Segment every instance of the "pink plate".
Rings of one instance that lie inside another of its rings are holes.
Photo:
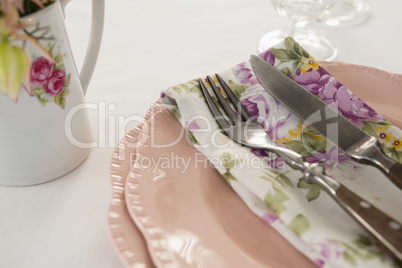
[[[147,250],[145,241],[142,235],[132,220],[127,209],[125,202],[124,191],[126,179],[131,167],[131,162],[135,160],[136,152],[135,145],[141,141],[141,130],[143,126],[152,115],[150,110],[145,117],[144,121],[139,125],[127,133],[120,141],[113,154],[111,162],[110,174],[112,187],[112,198],[109,209],[108,220],[109,231],[114,247],[120,258],[127,267],[154,267]]]
[[[137,154],[134,165],[127,178],[126,189],[126,203],[131,216],[144,235],[149,251],[154,262],[159,267],[302,267],[316,267],[313,263],[298,251],[274,229],[251,211],[220,174],[212,167],[204,156],[190,144],[181,125],[168,109],[164,108],[142,127],[142,135],[148,139],[143,146],[137,149]]]
[[[240,199],[221,178],[211,180],[218,174],[207,165],[206,169],[188,174],[166,168],[159,178],[147,169],[138,169],[138,166],[130,171],[133,162],[142,163],[136,158],[137,148],[149,139],[145,136],[153,127],[164,134],[152,135],[158,141],[170,138],[166,134],[177,137],[182,130],[164,108],[154,104],[154,109],[148,112],[143,123],[127,133],[116,148],[112,158],[110,170],[113,194],[109,210],[109,228],[112,242],[118,254],[127,267],[154,267],[143,236],[131,219],[125,200],[125,184],[129,193],[126,197],[130,205],[131,215],[136,216],[135,207],[138,199],[145,204],[139,203],[148,215],[155,217],[154,222],[148,217],[134,217],[144,233],[154,261],[159,267],[172,262],[181,266],[185,263],[218,261],[227,262],[227,256],[231,259],[235,256],[245,265],[280,267],[290,267],[295,264],[288,256],[298,256],[302,261],[295,266],[314,267],[311,263],[291,246],[271,228],[248,210]],[[321,62],[322,66],[335,76],[357,95],[396,126],[402,129],[402,104],[397,102],[402,99],[402,75],[391,74],[374,68],[337,62]],[[181,140],[181,147],[163,152],[166,156],[177,155],[183,157],[188,157],[198,152],[184,140]],[[221,232],[215,238],[223,238],[224,240],[213,245],[208,244],[210,233],[205,232],[211,227]],[[195,212],[187,200],[195,199],[189,193],[194,193],[196,198],[204,200],[201,210]],[[177,221],[188,224],[187,220],[192,221],[201,233],[193,237],[191,227],[176,225]],[[230,255],[225,255],[215,248],[223,243],[229,243],[228,249],[233,249]],[[149,149],[141,149],[142,159],[160,157]],[[139,185],[138,176],[145,178],[140,193],[134,188]],[[275,257],[264,251],[274,244]],[[170,117],[173,124],[167,124],[165,120],[159,121],[153,119]],[[266,241],[262,241],[262,237],[272,240],[265,246]],[[167,229],[170,233],[167,239],[163,234]],[[180,202],[182,211],[175,208]],[[151,228],[149,224],[157,224],[155,229]],[[283,259],[279,256],[286,253],[287,258]],[[186,180],[194,182],[188,186]],[[126,178],[132,182],[126,185]],[[247,225],[247,229],[238,229]],[[155,239],[158,235],[164,239]],[[171,133],[175,128],[178,133]],[[209,214],[210,218],[202,217]],[[198,160],[203,159],[199,154]],[[261,230],[264,236],[259,235]],[[150,178],[155,179],[149,183]],[[174,182],[171,176],[175,176]],[[251,253],[251,249],[257,250]]]

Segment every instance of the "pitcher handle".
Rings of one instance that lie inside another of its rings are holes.
[[[91,27],[90,35],[85,57],[80,73],[80,80],[82,87],[84,96],[86,92],[95,68],[100,49],[102,39],[104,23],[105,5],[104,0],[92,0]],[[61,5],[64,13],[64,9],[67,4],[70,0],[60,0]]]

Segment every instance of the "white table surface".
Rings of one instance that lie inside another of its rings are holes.
[[[107,0],[104,36],[98,63],[86,96],[88,102],[107,106],[114,103],[116,109],[102,115],[100,109],[90,113],[95,142],[100,137],[106,137],[106,143],[94,148],[86,161],[75,170],[59,179],[41,185],[26,187],[0,187],[0,267],[124,267],[115,252],[109,237],[107,222],[108,207],[111,197],[111,189],[109,175],[109,165],[113,149],[124,132],[135,126],[163,90],[175,84],[223,70],[247,59],[251,53],[256,53],[257,40],[267,31],[289,26],[288,20],[276,14],[269,0],[121,0],[115,1]],[[319,32],[327,36],[339,49],[339,61],[376,67],[391,72],[402,73],[402,15],[402,0],[371,0],[372,12],[370,19],[361,24],[349,27],[335,28],[313,27]],[[66,23],[78,67],[82,64],[89,32],[90,0],[72,0],[66,8]],[[135,119],[125,126],[109,125],[110,118],[129,118]],[[125,129],[115,135],[107,136],[112,127]],[[98,128],[98,121],[106,120],[106,131]]]

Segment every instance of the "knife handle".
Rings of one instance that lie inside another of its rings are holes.
[[[341,207],[345,211],[369,233],[373,236],[380,246],[392,255],[398,262],[402,262],[402,224],[393,219],[377,208],[345,187],[341,184],[325,174],[325,169],[319,165],[311,165],[305,174],[305,178],[307,182],[317,184],[321,186]]]
[[[389,252],[395,258],[400,262],[402,262],[402,225],[398,222],[390,217],[380,210],[345,187],[341,185],[337,190],[335,200],[354,218],[358,221],[360,225],[364,228],[376,239],[380,246]]]
[[[402,165],[401,163],[397,163],[391,167],[388,174],[387,175],[390,180],[399,188],[402,189]]]

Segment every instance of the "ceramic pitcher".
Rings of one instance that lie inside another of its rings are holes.
[[[53,58],[55,62],[50,62],[47,58],[42,56],[36,47],[27,42],[22,45],[30,58],[31,70],[30,76],[31,94],[21,88],[17,102],[13,101],[4,94],[0,94],[0,184],[14,186],[34,185],[55,179],[71,171],[83,162],[89,154],[92,139],[88,115],[84,106],[84,94],[91,78],[96,62],[100,46],[103,28],[104,12],[104,0],[92,0],[92,16],[91,31],[86,55],[80,75],[78,74],[64,25],[64,7],[68,0],[57,1],[44,9],[27,16],[21,18],[22,22],[31,24],[26,30],[34,36],[40,37],[39,41]]]

